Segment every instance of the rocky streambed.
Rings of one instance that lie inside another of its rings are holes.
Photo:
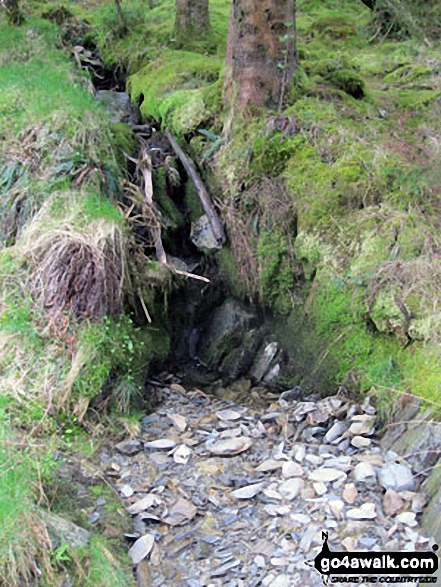
[[[421,525],[421,517],[431,497],[421,484],[428,475],[418,475],[406,459],[385,447],[377,436],[376,411],[367,398],[361,406],[338,396],[298,398],[298,389],[283,392],[275,402],[259,408],[217,398],[197,388],[187,389],[170,378],[161,387],[162,402],[156,411],[143,419],[142,431],[138,436],[126,439],[101,454],[101,470],[119,493],[127,513],[133,519],[133,531],[126,535],[139,586],[209,587],[298,587],[322,585],[323,577],[309,564],[323,547],[323,532],[328,533],[330,549],[344,551],[415,551],[432,549],[436,541]],[[405,585],[419,584],[410,578],[403,580]],[[98,505],[94,518],[100,518]]]

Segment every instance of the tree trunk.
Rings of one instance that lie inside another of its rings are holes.
[[[295,0],[232,0],[227,45],[225,87],[225,95],[228,102],[241,112],[249,106],[282,108],[283,101],[297,67],[295,16]]]
[[[24,17],[22,11],[21,13],[20,7],[19,0],[1,0],[0,2],[6,11],[8,23],[15,25],[20,25],[24,21]]]
[[[176,42],[178,47],[184,46],[190,42],[204,38],[211,30],[209,18],[209,0],[176,0],[176,9],[175,32]]]

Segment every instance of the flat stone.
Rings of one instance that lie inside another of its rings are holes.
[[[279,486],[278,490],[282,496],[286,499],[290,501],[294,499],[304,487],[304,482],[299,478],[293,478],[284,482]]]
[[[340,470],[328,467],[321,467],[310,473],[308,477],[311,481],[324,482],[322,483],[332,482],[343,477],[345,478],[346,474]]]
[[[304,472],[301,466],[296,463],[292,461],[288,461],[283,464],[282,469],[282,476],[287,479],[287,478],[303,476]]]
[[[407,490],[413,491],[415,487],[415,482],[411,470],[406,466],[396,463],[389,463],[380,468],[378,475],[380,484],[386,489],[393,489],[397,492]]]
[[[324,495],[327,491],[328,490],[326,484],[325,484],[321,482],[315,482],[317,483],[313,483],[313,487],[318,496]]]
[[[354,436],[351,440],[351,445],[355,447],[356,448],[365,448],[369,447],[371,443],[370,439],[363,436]]]
[[[123,441],[115,445],[115,449],[120,453],[125,455],[132,456],[137,454],[142,451],[143,447],[143,443],[138,440],[130,440],[126,441]]]
[[[386,515],[394,515],[402,509],[404,505],[404,501],[401,497],[396,491],[392,489],[388,489],[385,494],[383,498],[383,508]]]
[[[374,503],[365,503],[358,508],[349,509],[346,514],[348,519],[355,520],[359,520],[374,519],[376,516],[376,507]]]
[[[344,433],[349,429],[349,423],[345,420],[341,421],[337,420],[331,427],[325,435],[323,439],[325,443],[333,444],[337,439],[340,439]]]
[[[343,499],[349,504],[353,504],[358,494],[358,492],[354,484],[352,483],[348,483],[350,484],[346,484],[342,494]]]
[[[395,521],[406,525],[410,527],[413,527],[417,525],[416,516],[416,514],[412,512],[404,512],[396,516]]]
[[[369,463],[363,462],[359,462],[356,466],[353,472],[354,480],[359,483],[374,484],[376,483],[376,472],[374,468]]]
[[[354,435],[361,436],[366,434],[371,435],[374,430],[375,416],[372,416],[365,414],[352,417],[352,423],[349,429],[349,433]]]

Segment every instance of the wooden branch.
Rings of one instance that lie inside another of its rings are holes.
[[[167,264],[167,266],[171,272],[187,277],[208,283],[210,283],[210,279],[206,278],[207,277],[197,275],[186,271],[180,270],[173,266],[174,265]]]
[[[144,196],[146,205],[155,219],[155,224],[149,228],[153,238],[157,259],[161,265],[167,265],[167,257],[163,246],[161,232],[161,223],[159,213],[156,209],[153,203],[152,163],[145,144],[141,143],[140,152],[140,156],[138,160],[136,160],[137,169],[141,174],[143,178]],[[131,159],[127,154],[126,155],[127,158]]]
[[[188,175],[194,183],[206,215],[209,221],[214,235],[219,245],[222,245],[226,239],[225,233],[219,216],[213,204],[211,197],[199,176],[193,163],[183,151],[170,131],[166,130],[165,135],[176,154],[181,161]]]

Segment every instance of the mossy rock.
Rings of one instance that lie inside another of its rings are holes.
[[[214,111],[220,107],[220,87],[214,84],[218,79],[221,66],[221,61],[217,58],[184,51],[170,51],[163,53],[161,57],[129,78],[128,86],[132,99],[137,104],[143,95],[140,111],[143,117],[161,120],[164,126],[170,126],[171,130],[180,135],[190,132],[208,120],[214,117]]]

